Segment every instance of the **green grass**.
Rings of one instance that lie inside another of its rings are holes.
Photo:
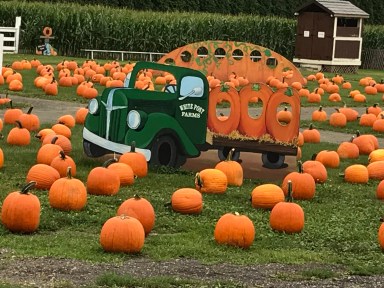
[[[224,195],[203,195],[204,203],[203,211],[200,215],[188,216],[173,212],[171,208],[165,204],[169,202],[173,192],[182,187],[194,187],[194,172],[164,168],[150,171],[148,177],[136,179],[134,185],[121,188],[117,195],[108,197],[89,195],[86,207],[81,212],[65,212],[50,208],[47,191],[36,190],[32,192],[39,197],[42,206],[40,226],[37,232],[29,235],[13,234],[0,225],[0,247],[12,251],[13,256],[45,256],[80,259],[97,262],[118,262],[137,257],[147,257],[154,260],[165,260],[181,258],[195,259],[204,263],[219,263],[226,262],[236,264],[276,263],[295,264],[317,263],[345,265],[348,272],[361,275],[380,274],[384,271],[384,257],[377,240],[377,234],[380,223],[379,219],[384,213],[383,203],[375,198],[375,191],[379,182],[371,180],[365,185],[345,183],[339,175],[349,165],[356,163],[367,164],[367,155],[354,160],[342,160],[339,169],[328,169],[328,179],[326,183],[317,185],[315,198],[309,201],[296,201],[305,211],[305,227],[301,234],[289,235],[272,231],[269,225],[269,211],[252,208],[249,200],[252,190],[258,185],[269,182],[264,179],[246,179],[241,188],[230,187]],[[99,243],[99,233],[104,222],[115,214],[119,205],[136,193],[151,201],[156,213],[156,222],[153,230],[146,239],[144,247],[139,255],[118,254],[105,253]],[[0,143],[5,156],[5,165],[0,171],[1,186],[0,197],[0,204],[10,192],[18,190],[25,183],[28,170],[36,161],[36,155],[40,144],[36,138],[28,147],[16,147],[8,145],[4,138]],[[214,240],[213,233],[216,222],[223,214],[236,211],[247,216],[255,223],[256,235],[253,245],[247,250],[218,245]],[[71,156],[77,163],[77,178],[86,183],[88,172],[102,162],[84,157],[82,149],[82,127],[78,125],[72,129],[72,141],[73,149]],[[338,144],[320,143],[318,144],[306,144],[302,147],[303,161],[310,159],[313,154],[325,149],[336,150]],[[183,282],[173,279],[147,279],[143,287],[154,287],[159,283],[165,283],[163,287],[182,286],[186,287],[197,283],[188,281]],[[99,282],[111,286],[120,283],[136,283],[140,280],[108,275],[100,278]],[[312,277],[323,278],[332,277],[332,273],[324,270],[314,270],[305,273],[299,277],[305,278]],[[56,98],[65,101],[82,101],[69,90]],[[22,95],[33,97],[48,97],[32,91],[33,87],[27,86]],[[44,62],[53,64],[61,61],[59,57],[42,58]],[[352,122],[349,128],[352,134],[357,128],[365,134],[364,129],[355,126]],[[5,138],[12,126],[5,125],[3,132]],[[20,55],[7,56],[5,60],[9,62]],[[330,130],[326,123],[321,125],[316,123],[320,128]],[[33,77],[33,71],[29,71],[24,78]],[[46,123],[43,127],[49,127],[51,123]],[[303,127],[309,124],[303,121]],[[110,280],[115,284],[107,284]],[[344,129],[340,132],[350,132]],[[273,182],[279,185],[281,181]]]

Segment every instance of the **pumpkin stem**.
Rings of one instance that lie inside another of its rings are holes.
[[[292,181],[290,180],[288,180],[288,190],[286,198],[286,202],[291,202],[293,201],[292,194]]]
[[[22,124],[19,120],[15,120],[15,122],[20,129],[24,128],[23,127]]]
[[[234,155],[235,148],[232,148],[229,152],[227,156],[226,162],[227,161],[232,161],[233,153]]]
[[[68,166],[67,169],[67,173],[66,174],[68,179],[72,179],[72,175],[71,170],[72,169],[71,166]]]
[[[303,173],[304,171],[303,170],[302,161],[298,160],[297,163],[298,171],[299,173]]]
[[[314,153],[311,158],[311,160],[315,160],[317,156],[317,153]]]
[[[140,200],[141,198],[138,194],[134,194],[134,196],[133,196],[135,200]]]
[[[361,134],[359,130],[356,130],[356,137],[359,137]]]
[[[31,181],[25,185],[21,190],[20,193],[23,194],[27,194],[29,190],[33,188],[36,184],[38,182],[34,181]]]
[[[237,211],[233,213],[235,214],[233,215],[240,216],[240,212],[239,214]]]
[[[324,109],[323,108],[320,104],[318,111],[320,112]]]
[[[309,129],[310,130],[314,129],[313,124],[314,123],[310,123],[308,130]]]
[[[66,156],[63,150],[62,149],[59,153],[62,160],[65,160]]]
[[[199,173],[196,173],[195,177],[195,181],[200,188],[204,187],[203,186],[203,183]]]
[[[131,148],[130,152],[135,152],[136,144],[135,140],[134,142],[133,140],[131,143]]]
[[[117,162],[117,160],[118,159],[113,158],[106,160],[102,165],[102,167],[106,168],[111,164]]]

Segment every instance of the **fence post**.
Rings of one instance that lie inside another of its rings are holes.
[[[2,71],[3,55],[3,51],[4,39],[4,35],[2,34],[0,34],[0,76]]]
[[[15,32],[15,53],[17,54],[19,50],[19,40],[20,32],[21,20],[21,16],[17,16],[16,18],[15,27],[16,31]]]

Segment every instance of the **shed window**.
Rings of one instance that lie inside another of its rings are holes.
[[[337,25],[339,27],[358,27],[358,19],[354,18],[338,18]]]

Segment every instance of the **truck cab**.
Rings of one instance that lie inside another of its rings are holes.
[[[83,135],[83,148],[88,157],[97,157],[110,153],[117,153],[121,154],[131,151],[131,144],[135,143],[135,151],[143,153],[150,164],[177,167],[183,164],[187,157],[196,157],[200,155],[199,146],[204,146],[206,139],[209,87],[206,76],[199,71],[183,67],[147,62],[138,62],[127,76],[124,87],[114,88],[106,88],[101,95],[91,100],[88,105],[89,111],[84,124]],[[173,75],[174,81],[165,85],[161,90],[137,89],[135,85],[140,74],[144,73],[148,71],[155,73],[165,73]]]

